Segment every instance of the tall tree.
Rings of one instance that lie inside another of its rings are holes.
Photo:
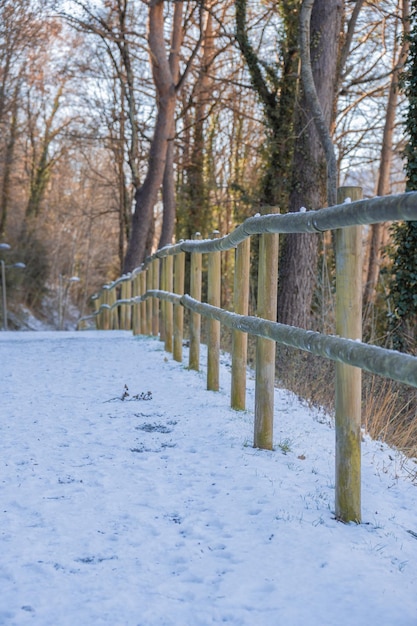
[[[393,55],[393,67],[389,87],[381,150],[381,154],[376,193],[379,197],[391,193],[390,181],[393,153],[394,134],[398,101],[400,89],[400,78],[407,58],[409,45],[410,9],[409,0],[401,0],[401,13],[397,19],[400,27],[395,29],[395,40],[399,42],[398,54]],[[387,225],[380,223],[371,226],[370,248],[367,275],[364,293],[364,305],[370,305],[375,301],[376,287],[378,280],[383,242],[383,234]]]
[[[51,153],[51,146],[59,133],[67,126],[68,122],[66,121],[57,125],[56,120],[62,97],[64,86],[64,82],[58,86],[55,94],[52,100],[52,105],[44,116],[39,115],[33,116],[32,111],[32,102],[29,95],[27,110],[29,125],[29,135],[30,147],[29,168],[30,180],[28,201],[25,216],[25,223],[27,227],[30,221],[36,219],[39,215],[40,210],[45,191],[51,175],[51,171],[62,153],[62,143],[59,149]],[[43,117],[40,128],[38,123],[40,117]]]
[[[130,271],[143,261],[151,246],[153,230],[153,212],[164,177],[166,177],[165,186],[166,191],[168,182],[167,177],[172,175],[167,169],[167,156],[172,157],[168,149],[173,140],[174,125],[177,96],[185,80],[195,56],[201,43],[203,27],[200,28],[200,36],[191,53],[182,73],[180,73],[180,53],[184,36],[183,13],[183,1],[174,2],[169,48],[168,54],[165,43],[166,26],[164,13],[165,5],[164,0],[150,0],[148,18],[148,41],[152,73],[156,91],[157,111],[153,135],[150,146],[146,172],[142,185],[135,191],[135,207],[132,219],[132,227],[124,264],[124,271]],[[169,232],[173,233],[173,220],[170,213],[166,218],[170,221]],[[168,158],[168,167],[172,169],[172,159]],[[200,6],[200,12],[205,11],[203,2]],[[169,204],[169,211],[172,211],[172,204]],[[167,237],[163,228],[165,242]]]
[[[393,309],[391,315],[391,325],[394,347],[415,353],[416,349],[417,329],[417,221],[401,223],[394,227],[393,241],[394,245],[392,274],[393,278],[390,285],[390,294],[393,304]],[[407,138],[405,153],[406,161],[407,191],[417,191],[417,0],[411,0],[411,9],[409,43],[409,55],[404,78],[405,92],[408,98],[408,107],[405,127]]]
[[[88,53],[91,59],[79,69],[96,85],[92,92],[102,94],[101,98],[95,96],[91,105],[95,114],[100,118],[99,125],[104,123],[107,136],[106,144],[113,155],[117,174],[119,222],[119,255],[122,270],[124,261],[126,242],[130,235],[132,190],[138,190],[141,185],[141,139],[144,135],[140,125],[139,89],[144,90],[146,81],[140,79],[145,72],[140,51],[143,46],[143,35],[140,31],[139,26],[145,11],[129,0],[111,0],[102,6],[93,4],[87,0],[71,0],[78,11],[71,12],[66,5],[57,12],[78,31],[93,36],[93,49]]]
[[[30,56],[35,56],[34,44],[35,40],[41,45],[47,30],[42,21],[42,8],[39,2],[32,0],[28,2],[21,0],[4,0],[0,5],[0,233],[4,235],[6,228],[11,195],[11,186],[14,156],[19,129],[19,117],[23,107],[24,82],[26,70]]]
[[[321,122],[330,140],[330,131],[334,118],[338,63],[343,9],[342,0],[315,0],[311,14],[310,39],[311,72],[316,94],[316,109],[312,108],[310,100],[311,94],[301,84],[297,106],[297,116],[295,130],[296,141],[295,145],[292,172],[292,181],[289,204],[290,211],[299,211],[302,206],[309,210],[325,206],[327,198],[327,167],[322,138],[314,119],[318,116],[317,106],[321,114]],[[292,234],[285,237],[283,251],[280,263],[278,305],[278,320],[283,323],[304,327],[309,325],[312,299],[316,281],[318,242],[316,235],[304,234]]]
[[[179,218],[177,231],[181,237],[190,238],[197,232],[207,236],[210,219],[209,197],[207,175],[207,152],[208,138],[210,134],[207,130],[208,105],[214,106],[214,100],[210,92],[210,88],[213,84],[214,69],[213,64],[216,52],[213,28],[213,14],[209,9],[203,35],[200,57],[194,64],[194,74],[188,92],[183,91],[185,98],[183,102],[182,118],[181,122],[184,128],[182,169],[179,190],[181,201],[181,210]]]
[[[235,0],[236,16],[236,38],[242,55],[247,65],[253,88],[257,94],[264,111],[267,141],[266,162],[260,201],[264,205],[275,206],[280,205],[283,211],[287,203],[293,150],[293,136],[295,103],[298,86],[298,14],[299,0],[286,0],[281,3],[266,3],[268,12],[277,13],[276,18],[282,25],[278,41],[279,53],[277,60],[262,58],[250,38],[250,32],[247,0]],[[263,47],[261,40],[258,49]]]

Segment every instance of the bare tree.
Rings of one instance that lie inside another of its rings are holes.
[[[179,1],[174,3],[169,50],[168,54],[165,45],[164,12],[165,4],[163,0],[151,0],[149,4],[148,23],[148,41],[153,78],[156,90],[157,110],[153,136],[150,147],[146,174],[142,184],[135,192],[135,208],[132,220],[132,228],[123,270],[129,271],[142,262],[150,249],[153,221],[153,211],[165,174],[169,144],[173,139],[175,112],[178,94],[185,80],[201,42],[204,30],[203,19],[200,20],[200,34],[182,73],[180,75],[180,52],[184,36],[183,17],[183,2]],[[164,241],[168,240],[168,235],[173,233],[173,222],[172,215],[166,214],[171,226],[165,228]],[[172,159],[169,159],[168,167],[172,167]],[[172,203],[166,209],[172,212]],[[204,8],[202,4],[200,10],[203,16]],[[171,175],[168,168],[166,178]]]
[[[68,119],[56,124],[57,115],[59,110],[65,84],[65,80],[57,87],[50,110],[46,112],[45,117],[40,115],[41,109],[34,116],[33,111],[33,103],[28,92],[27,110],[30,148],[29,161],[29,195],[25,215],[25,226],[28,227],[29,223],[38,217],[46,188],[50,178],[52,169],[61,155],[64,147],[62,143],[51,153],[51,147],[58,134],[62,133],[63,129],[69,124]],[[40,125],[39,122],[41,117],[43,117]]]
[[[258,42],[252,42],[250,35],[251,31],[249,23],[249,9],[247,0],[237,0],[235,4],[236,14],[236,38],[242,55],[245,60],[253,88],[257,94],[263,109],[265,120],[265,130],[268,152],[262,186],[261,203],[264,205],[285,207],[288,200],[289,184],[294,143],[294,119],[295,105],[298,86],[298,25],[297,4],[290,0],[277,4],[267,2],[260,21],[257,10],[255,13],[261,32],[258,36]],[[267,45],[264,24],[274,24],[276,47],[281,51],[277,59],[262,54],[265,46],[270,52],[270,46]]]
[[[29,2],[5,0],[0,3],[0,173],[1,186],[0,191],[0,232],[3,236],[6,229],[11,190],[12,175],[14,156],[19,128],[18,120],[20,111],[23,107],[23,90],[24,76],[29,55],[33,53],[35,39],[41,43],[44,39],[46,29],[40,18],[42,14],[41,7],[34,1]]]
[[[310,50],[311,44],[310,38],[311,14],[315,0],[303,0],[300,12],[300,48],[301,70],[302,87],[304,95],[305,101],[310,110],[325,157],[327,166],[327,200],[328,206],[336,205],[337,173],[337,167],[335,151],[330,132],[331,115],[327,114],[327,120],[317,91],[313,75]],[[331,98],[327,97],[326,102],[323,104],[332,110],[335,90],[335,86],[330,86],[328,91]],[[335,84],[337,77],[334,65],[331,69],[332,71],[332,79]],[[338,46],[337,38],[335,43],[331,42],[335,53]],[[336,21],[341,23],[341,16]],[[338,8],[340,15],[341,13],[341,7]]]
[[[80,71],[87,76],[96,88],[103,83],[107,86],[99,91],[104,95],[100,100],[97,96],[91,104],[95,115],[104,120],[107,134],[105,141],[114,157],[117,174],[119,220],[119,255],[122,270],[125,254],[125,243],[129,238],[131,230],[131,216],[132,190],[138,190],[141,185],[141,133],[144,137],[139,118],[139,105],[140,91],[144,89],[144,81],[138,86],[140,76],[144,74],[143,68],[144,60],[138,53],[143,49],[143,35],[137,27],[144,15],[142,8],[128,0],[111,0],[102,7],[92,4],[87,0],[72,0],[72,4],[79,10],[72,12],[65,7],[57,12],[79,32],[93,36],[93,41],[98,42],[90,53],[90,62],[80,67]],[[128,169],[129,175],[125,173],[125,164]]]
[[[391,191],[390,179],[393,156],[393,145],[398,99],[400,89],[399,85],[400,77],[407,59],[409,47],[410,15],[410,5],[409,0],[401,0],[401,16],[398,21],[402,28],[402,34],[396,34],[395,40],[401,42],[397,54],[393,56],[393,67],[390,81],[383,134],[377,186],[376,192],[378,196],[388,195]],[[381,260],[381,250],[383,242],[384,224],[380,223],[371,226],[370,246],[368,268],[364,294],[364,304],[369,306],[374,302]]]
[[[311,14],[310,37],[311,71],[317,98],[302,86],[298,103],[295,131],[296,139],[294,151],[292,186],[290,196],[290,211],[298,211],[302,207],[309,209],[317,209],[325,205],[327,193],[327,170],[322,138],[318,132],[315,120],[319,118],[323,136],[329,132],[333,120],[337,81],[337,63],[342,21],[342,0],[315,0]],[[312,299],[316,281],[318,245],[317,235],[301,234],[293,234],[285,237],[279,275],[278,318],[280,322],[305,327],[309,326]],[[332,172],[329,197],[333,198],[334,177]],[[312,96],[317,105],[312,113]],[[330,133],[325,140],[329,142]]]

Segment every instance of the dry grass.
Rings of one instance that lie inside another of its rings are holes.
[[[417,458],[417,389],[377,376],[363,372],[362,397],[362,422],[365,432],[373,438],[396,448],[411,458]],[[334,414],[335,402],[335,363],[299,350],[277,345],[276,376],[279,385],[292,391],[310,406],[323,409],[330,415]],[[231,331],[222,327],[221,339],[222,349],[231,352]],[[248,361],[251,366],[255,365],[256,338],[249,336],[248,349]]]
[[[310,406],[323,408],[331,414],[334,410],[334,388],[335,366],[334,362],[314,356],[308,353],[295,349],[282,346],[277,346],[277,378],[280,385],[292,391],[298,396],[307,402]]]
[[[362,421],[365,431],[374,439],[382,441],[400,450],[409,457],[417,458],[417,390],[408,386],[364,372],[362,390]],[[310,406],[322,407],[330,413],[334,413],[334,400],[335,396],[334,379],[335,363],[292,349],[278,347],[277,356],[277,375],[280,383],[308,402]]]
[[[417,457],[417,393],[416,389],[379,377],[365,374],[363,385],[363,404],[362,417],[365,430],[374,439],[383,441],[399,449],[410,457]]]

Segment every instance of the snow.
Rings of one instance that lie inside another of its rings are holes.
[[[185,364],[174,362],[158,339],[133,336],[123,331],[0,333],[1,403],[0,407],[1,463],[0,625],[71,626],[202,626],[225,623],[235,626],[373,626],[415,626],[417,622],[417,489],[414,482],[417,466],[383,444],[363,438],[363,525],[342,524],[334,520],[334,430],[327,416],[307,408],[290,392],[276,389],[275,451],[262,451],[252,448],[254,382],[248,379],[248,412],[236,412],[229,408],[230,369],[227,356],[222,357],[220,393],[206,391],[204,354],[201,372],[188,371]]]

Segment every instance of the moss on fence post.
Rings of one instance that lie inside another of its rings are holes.
[[[189,332],[190,336],[189,361],[189,368],[198,371],[200,367],[200,347],[201,325],[201,317],[198,313],[192,312],[190,314],[190,328]],[[202,289],[202,254],[198,252],[192,252],[190,260],[190,296],[196,300],[201,301]],[[201,238],[200,233],[196,233],[192,239],[196,240]]]
[[[159,337],[162,342],[165,342],[165,336],[166,328],[165,301],[161,299],[160,304],[160,337]],[[167,257],[163,257],[161,260],[160,273],[160,290],[166,290],[166,261]]]
[[[131,306],[124,304],[120,308],[120,328],[123,330],[131,330]],[[130,299],[131,295],[131,277],[127,278],[121,282],[121,299],[125,300]]]
[[[183,325],[184,313],[183,306],[179,304],[174,304],[174,338],[173,357],[177,362],[182,362]],[[184,293],[185,256],[185,253],[181,252],[175,256],[174,283],[174,293],[181,295],[185,294]]]
[[[108,296],[108,303],[111,308],[110,311],[110,329],[115,330],[119,330],[119,307],[115,306],[117,299],[117,288],[115,284],[109,289]]]
[[[237,330],[233,330],[232,337],[232,363],[231,386],[231,407],[237,410],[245,410],[246,406],[246,379],[247,357],[247,345],[248,341],[247,334]],[[239,245],[236,250],[234,284],[234,312],[243,315],[248,315],[249,291],[250,255],[250,238],[248,238]]]
[[[140,306],[140,313],[141,335],[148,335],[147,321],[146,314],[146,301],[141,301]],[[140,274],[140,295],[143,296],[146,291],[146,271],[142,270]]]
[[[103,288],[97,295],[93,297],[93,299],[94,309],[97,314],[95,320],[96,318],[96,329],[99,330],[103,330],[103,312],[99,310],[101,306],[104,302],[103,295]]]
[[[159,333],[159,298],[152,298],[152,334],[157,337]],[[158,258],[155,258],[152,263],[153,265],[152,283],[152,287],[155,291],[159,289],[160,274],[159,276],[160,268],[160,262]]]
[[[274,387],[275,379],[275,360],[276,346],[275,341],[257,337],[256,360],[255,414],[254,433],[254,447],[269,449],[273,448]],[[258,269],[258,297],[257,316],[269,320],[276,321],[277,311],[278,252],[278,234],[263,234],[260,238]]]
[[[208,350],[207,371],[207,390],[219,391],[220,334],[220,322],[214,319],[209,319],[208,326],[208,339],[207,346]],[[208,303],[219,308],[221,304],[221,252],[211,252],[208,256]],[[215,231],[211,238],[219,238],[219,231]]]
[[[167,300],[164,307],[165,309],[165,350],[172,353],[173,349],[173,304]],[[165,290],[169,292],[173,291],[173,255],[168,255],[165,259],[166,264],[165,267],[166,272],[165,277]]]
[[[132,307],[132,330],[134,335],[140,334],[140,303],[135,303]],[[132,281],[132,297],[136,297],[140,295],[140,275],[138,272],[134,277]]]
[[[152,298],[148,298],[146,301],[146,316],[147,320],[146,323],[149,335],[153,334],[152,333],[152,312],[153,314]],[[151,262],[148,266],[146,274],[146,291],[152,290],[153,284],[153,265]]]
[[[336,496],[335,509],[336,517],[344,522],[361,522],[361,369],[337,362],[336,367]],[[362,340],[362,226],[350,226],[336,230],[336,334],[349,339]],[[338,190],[338,204],[349,198],[353,201],[362,199],[362,190],[358,187],[343,187]]]

